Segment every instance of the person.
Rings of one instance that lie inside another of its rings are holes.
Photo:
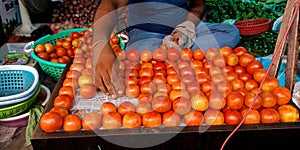
[[[145,49],[152,50],[152,51],[164,43],[168,46],[172,46],[174,39],[180,39],[184,42],[178,43],[179,48],[188,47],[192,49],[200,48],[204,50],[211,47],[220,48],[218,47],[226,46],[235,47],[239,41],[240,38],[238,29],[232,25],[224,24],[215,24],[203,22],[201,20],[205,11],[205,0],[121,0],[102,0],[95,14],[93,28],[93,48],[92,53],[93,77],[95,85],[102,91],[105,93],[110,94],[113,99],[122,96],[124,93],[124,85],[121,84],[117,72],[116,57],[108,41],[113,29],[117,23],[118,18],[125,9],[128,9],[127,18],[128,22],[127,28],[129,40],[125,49],[135,48],[140,51]]]

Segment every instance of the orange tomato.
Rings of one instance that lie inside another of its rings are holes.
[[[97,112],[91,112],[87,114],[83,117],[82,122],[82,126],[84,130],[94,130],[100,128],[102,124],[102,115],[101,115]]]
[[[67,115],[64,119],[63,124],[63,130],[66,131],[79,131],[81,128],[81,120],[79,116],[75,114],[71,114]]]
[[[60,94],[62,95],[58,95],[54,100],[54,107],[62,107],[67,109],[67,110],[71,108],[73,104],[73,98],[68,95],[64,94]]]
[[[40,119],[39,123],[42,130],[46,132],[54,132],[58,130],[63,124],[63,117],[59,114],[55,112],[48,112],[44,114],[43,114]]]

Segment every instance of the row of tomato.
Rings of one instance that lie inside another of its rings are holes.
[[[117,106],[112,101],[103,103],[97,112],[91,112],[83,116],[75,114],[69,114],[68,110],[72,107],[75,91],[79,91],[82,98],[93,98],[97,92],[95,87],[92,83],[91,72],[91,57],[86,57],[84,52],[76,54],[67,74],[63,85],[54,101],[54,107],[48,112],[42,116],[40,123],[41,128],[47,132],[53,132],[62,127],[64,131],[93,130],[102,127],[106,129],[114,129],[122,127],[129,128],[167,126],[177,126],[182,123],[188,126],[196,126],[204,124],[210,125],[237,124],[241,122],[243,117],[245,117],[244,124],[267,123],[290,122],[298,121],[299,115],[297,108],[290,104],[291,97],[291,93],[287,88],[279,86],[279,82],[276,78],[267,76],[261,62],[257,61],[254,56],[247,52],[247,49],[243,47],[231,48],[226,46],[219,49],[209,48],[205,52],[201,49],[197,49],[193,51],[187,48],[180,50],[173,48],[168,48],[163,45],[152,52],[148,50],[144,50],[139,52],[135,49],[131,49],[126,52],[122,51],[118,45],[118,41],[116,37],[112,37],[110,43],[119,61],[118,66],[120,79],[124,86],[125,91],[120,92],[130,98],[137,98],[139,104],[135,105],[128,101],[126,101]],[[248,115],[247,112],[252,107]]]

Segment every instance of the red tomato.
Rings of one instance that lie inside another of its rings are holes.
[[[64,94],[68,95],[73,99],[74,99],[75,93],[75,91],[73,87],[71,86],[62,86],[59,90],[59,94],[57,95],[63,95]]]
[[[54,132],[60,128],[63,124],[63,117],[59,114],[55,112],[48,112],[44,114],[43,114],[40,119],[39,123],[42,130],[46,132]]]
[[[55,112],[61,115],[63,118],[69,114],[68,109],[67,109],[64,107],[54,107],[50,109],[50,112]]]
[[[62,47],[58,47],[56,50],[56,53],[58,57],[61,57],[67,55],[67,50],[66,49]]]
[[[120,40],[118,36],[113,36],[110,38],[110,42],[113,44],[119,44]]]
[[[63,126],[63,130],[66,131],[79,131],[81,128],[81,120],[79,116],[75,114],[71,114],[67,115],[65,118],[64,116]]]
[[[244,47],[242,46],[240,46],[236,47],[233,51],[237,56],[241,56],[249,51]]]
[[[225,76],[226,80],[230,82],[231,81],[235,79],[238,79],[238,74],[232,71],[227,71],[229,72],[225,73]]]
[[[186,61],[191,61],[192,60],[193,54],[192,50],[188,48],[184,48],[184,50],[183,48],[180,54],[180,56],[181,60]]]
[[[162,119],[160,113],[159,113],[155,111],[153,111],[145,113],[142,117],[142,123],[145,128],[159,127],[161,125],[162,121]]]
[[[152,107],[150,103],[146,102],[139,102],[136,107],[136,113],[140,114],[141,116],[148,112],[152,111]]]
[[[153,77],[154,74],[153,69],[147,68],[142,68],[144,69],[140,69],[139,72],[139,76],[140,78],[144,76]]]
[[[277,103],[277,98],[276,96],[271,93],[273,92],[266,91],[262,91],[260,94],[260,96],[262,100],[262,106],[267,108],[274,107]]]
[[[149,93],[140,93],[138,97],[138,101],[141,102],[151,102],[152,100],[153,99],[151,94]]]
[[[250,92],[246,94],[245,99],[245,105],[248,107],[250,107],[254,101],[254,103],[252,109],[259,109],[262,105],[263,102],[262,101],[261,97],[258,95],[256,98],[256,93],[255,93]]]
[[[166,112],[170,110],[172,106],[172,101],[168,98],[170,97],[160,96],[159,97],[155,97],[152,101],[152,109],[160,113],[162,113]]]
[[[279,113],[278,113],[276,109],[272,108],[265,108],[260,111],[261,122],[264,123],[279,123],[280,119]]]
[[[132,103],[128,101],[125,101],[123,102],[119,105],[117,110],[120,115],[123,116],[127,113],[131,112],[135,112],[135,107]]]
[[[247,73],[254,74],[255,71],[259,69],[263,69],[263,66],[261,61],[255,60],[251,62],[247,65],[246,70],[249,72]]]
[[[203,50],[199,48],[197,49],[195,49],[193,53],[193,58],[196,60],[202,61],[205,57],[205,54]]]
[[[146,69],[144,68],[153,69],[153,64],[149,62],[142,62],[140,66],[141,66],[141,69]]]
[[[252,79],[245,82],[245,90],[246,88],[249,92],[250,91],[255,88],[258,88],[259,84],[254,80]]]
[[[91,112],[87,114],[83,117],[82,122],[82,126],[84,130],[95,130],[101,127],[102,123],[102,115],[101,115],[97,112]]]
[[[45,52],[49,54],[53,53],[55,51],[54,46],[50,43],[46,43],[44,44],[45,50]]]
[[[248,108],[246,108],[242,110],[241,113],[243,117],[246,117],[245,122],[244,120],[244,124],[256,124],[260,123],[260,115],[258,111],[254,109],[251,109],[248,115],[246,116],[246,114],[248,110]]]
[[[220,125],[224,124],[224,117],[223,113],[218,110],[210,109],[209,109],[205,111],[204,116],[204,122],[208,125]]]
[[[261,89],[264,91],[272,91],[277,88],[279,87],[279,82],[277,78],[273,77],[267,77],[264,82]],[[285,91],[287,91],[286,89]]]
[[[230,54],[234,52],[233,51],[231,47],[227,46],[224,46],[219,49],[221,50],[219,50],[222,55],[226,57]]]
[[[232,84],[232,89],[233,91],[237,90],[241,88],[244,88],[244,82],[242,80],[238,79],[234,79],[229,82]]]
[[[138,85],[136,84],[129,84],[128,86],[127,84],[126,91],[126,96],[131,98],[135,98],[139,96],[140,92],[140,89]]]
[[[179,125],[181,121],[181,120],[180,116],[176,113],[174,111],[170,110],[170,111],[164,113],[162,117],[162,124],[165,126],[179,126]]]
[[[140,93],[147,93],[151,94],[155,93],[156,89],[156,86],[151,82],[145,82],[147,83],[143,83],[140,87]]]
[[[177,98],[180,97],[184,97],[188,99],[190,99],[190,97],[189,92],[188,92],[185,90],[171,90],[169,94],[171,101],[173,101]]]
[[[108,113],[103,115],[102,122],[102,124],[103,128],[108,129],[119,129],[121,126],[121,122],[122,118],[120,114],[116,112],[110,112]]]
[[[239,63],[242,67],[246,67],[249,63],[255,60],[255,58],[252,54],[246,53],[242,55],[239,57]]]
[[[152,52],[149,50],[142,50],[140,54],[140,57],[143,62],[147,62],[151,60],[152,60],[153,56],[152,57]]]
[[[284,87],[279,87],[275,88],[272,92],[272,94],[276,97],[277,101],[278,106],[279,105],[283,105],[289,103],[292,97],[291,94],[291,92],[288,88]]]
[[[192,110],[191,111],[184,115],[184,121],[187,126],[199,126],[204,122],[204,118],[203,114],[200,111]]]
[[[173,109],[177,114],[182,115],[187,114],[191,109],[192,104],[190,100],[184,97],[180,97],[176,98],[173,102]]]
[[[240,123],[242,119],[243,119],[241,114],[240,112],[236,110],[231,109],[224,112],[224,119],[226,124],[236,124]]]
[[[235,109],[236,110],[241,109],[244,105],[244,97],[241,93],[234,91],[230,93],[229,93],[226,98],[226,102],[227,106],[231,108],[231,109]]]
[[[239,79],[243,81],[244,82],[246,82],[252,79],[252,75],[251,74],[244,72],[246,73],[243,73],[239,74]]]
[[[126,128],[140,128],[142,123],[142,120],[140,115],[134,112],[130,112],[126,113],[123,117],[122,121],[122,125]]]
[[[100,110],[101,114],[107,114],[111,112],[117,112],[117,109],[114,103],[110,102],[105,102],[101,105]]]
[[[260,83],[261,83],[261,82],[264,78],[266,76],[267,70],[263,69],[257,69],[253,74],[253,79]]]
[[[54,100],[54,107],[62,107],[67,109],[67,110],[71,108],[73,104],[73,98],[71,96],[64,94],[60,94],[62,95],[58,95]]]
[[[45,52],[41,52],[37,53],[37,56],[42,59],[45,60],[47,60],[47,62],[50,58],[49,54]]]

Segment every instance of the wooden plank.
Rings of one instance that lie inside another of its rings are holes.
[[[292,14],[293,11],[295,7],[296,2],[298,2],[298,0],[289,0],[288,2],[287,0],[286,8],[283,17],[282,22],[279,33],[276,43],[275,47],[274,52],[279,48],[279,52],[277,55],[273,57],[274,61],[274,62],[271,67],[271,69],[269,73],[270,76],[276,77],[277,74],[279,69],[280,64],[282,59],[282,55],[284,54],[284,50],[286,45],[286,42],[279,47],[282,40],[284,36],[284,35],[287,31],[288,25],[290,21]]]
[[[295,19],[293,23],[291,28],[290,33],[287,38],[289,40],[288,45],[287,54],[286,73],[286,79],[285,86],[292,91],[295,83],[296,77],[297,68],[298,60],[298,46],[299,46],[297,38],[298,36],[299,17],[299,9],[296,13]]]

